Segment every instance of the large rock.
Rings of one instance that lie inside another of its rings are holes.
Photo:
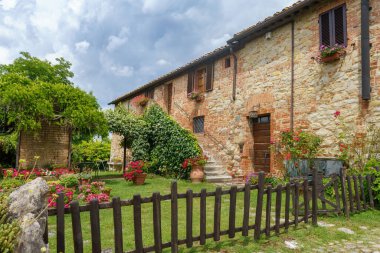
[[[12,217],[20,221],[21,232],[19,238],[19,244],[14,252],[19,253],[30,253],[41,252],[41,249],[46,246],[43,240],[43,235],[46,227],[47,207],[47,201],[46,201],[49,188],[45,180],[38,178],[22,186],[10,194],[9,199],[9,212]]]

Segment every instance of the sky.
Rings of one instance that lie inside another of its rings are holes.
[[[18,57],[20,51],[26,51],[37,57],[54,62],[56,57],[62,57],[71,62],[74,75],[73,82],[83,89],[94,94],[103,108],[109,107],[107,104],[116,98],[218,47],[225,45],[227,40],[236,33],[262,20],[296,1],[297,0],[108,0],[0,0],[0,64],[8,64]]]

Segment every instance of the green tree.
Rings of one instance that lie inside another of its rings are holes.
[[[104,115],[96,99],[91,93],[87,93],[79,88],[74,86],[70,80],[73,76],[73,72],[69,71],[72,64],[62,58],[56,58],[56,64],[33,57],[29,53],[21,52],[21,57],[17,58],[13,63],[6,65],[0,65],[0,130],[3,134],[18,133],[21,131],[34,131],[40,129],[42,121],[51,124],[55,124],[66,127],[72,131],[74,135],[78,134],[93,135],[97,134],[105,136],[108,132],[107,125]]]

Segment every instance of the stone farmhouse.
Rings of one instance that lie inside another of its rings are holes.
[[[284,165],[269,148],[271,138],[275,138],[281,131],[299,128],[314,132],[323,138],[323,147],[319,157],[335,159],[338,149],[336,142],[337,127],[332,114],[338,109],[355,130],[363,128],[366,122],[380,122],[380,64],[380,0],[303,0],[234,35],[225,45],[112,101],[115,106],[123,106],[141,113],[145,107],[138,104],[142,97],[150,98],[160,105],[177,121],[184,127],[193,131],[205,153],[211,157],[210,162],[206,167],[206,175],[210,178],[227,179],[226,168],[233,168],[244,174],[250,171],[258,171],[275,172]],[[320,45],[333,46],[337,43],[345,46],[345,53],[337,60],[323,64],[317,60]],[[122,156],[122,149],[119,136],[113,135],[111,156]]]

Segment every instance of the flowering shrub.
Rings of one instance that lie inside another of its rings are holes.
[[[77,198],[80,200],[86,201],[88,204],[92,199],[96,198],[101,202],[108,202],[109,200],[109,196],[111,189],[107,187],[106,187],[104,182],[91,182],[93,183],[79,186],[79,194]]]
[[[56,207],[57,203],[56,203],[58,196],[59,193],[64,193],[64,205],[65,207],[69,207],[69,205],[73,199],[74,191],[73,189],[69,188],[67,188],[63,186],[57,182],[49,182],[49,190],[48,203],[48,207]]]
[[[264,183],[268,185],[272,185],[272,187],[275,187],[280,184],[284,185],[288,182],[283,178],[281,178],[275,175],[269,173],[265,175]],[[249,183],[253,185],[258,184],[258,173],[256,172],[252,172],[246,176],[246,183]]]
[[[99,193],[101,194],[90,194],[86,197],[85,201],[88,203],[90,203],[93,199],[97,199],[99,203],[105,202],[109,202],[109,195],[108,195],[104,193]]]
[[[290,162],[293,166],[299,176],[301,171],[300,172],[299,159],[307,159],[309,169],[313,164],[313,162],[319,150],[322,141],[321,138],[312,133],[310,133],[300,130],[292,131],[288,130],[280,133],[280,140],[277,142],[272,140],[271,143],[272,147],[279,152],[287,163],[288,170],[293,168],[290,167]]]
[[[208,157],[204,155],[200,155],[192,158],[185,159],[183,163],[182,164],[182,168],[185,169],[191,168],[193,166],[203,166],[207,163]]]
[[[133,180],[136,175],[136,174],[140,174],[145,173],[147,169],[149,166],[149,164],[141,160],[137,160],[139,161],[133,161],[128,164],[126,171],[123,176],[128,181],[133,181]]]
[[[35,168],[31,170],[10,168],[11,169],[3,169],[3,174],[4,178],[15,178],[22,179],[33,178],[43,176],[58,176],[66,174],[71,174],[75,173],[73,171],[66,168],[55,169],[55,171],[51,171],[47,169],[39,168]]]

